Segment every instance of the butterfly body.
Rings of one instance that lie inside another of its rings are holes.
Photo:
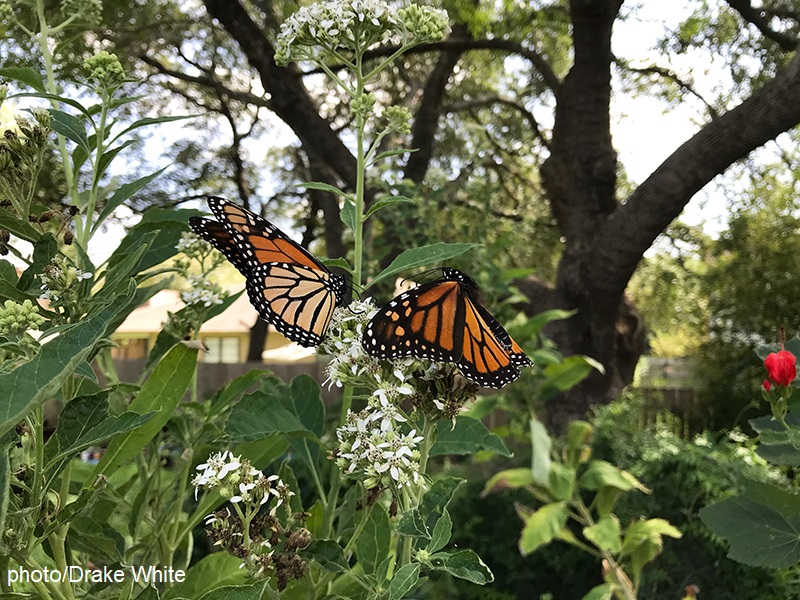
[[[441,279],[421,285],[396,297],[371,320],[366,329],[363,344],[367,353],[377,358],[388,359],[410,356],[427,359],[437,362],[454,362],[463,375],[482,386],[500,388],[519,377],[519,368],[533,364],[521,348],[481,303],[477,285],[469,276],[454,269],[445,268]]]
[[[304,346],[315,346],[322,342],[335,307],[346,304],[349,291],[346,278],[332,273],[312,255],[270,222],[240,206],[217,197],[209,197],[208,204],[217,221],[196,217],[190,219],[189,224],[194,231],[218,250],[245,276],[248,296],[262,318],[270,323],[287,338]]]

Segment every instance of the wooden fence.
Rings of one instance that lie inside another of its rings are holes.
[[[689,439],[703,431],[704,421],[702,409],[695,388],[662,388],[640,387],[636,390],[641,393],[645,399],[641,417],[643,426],[661,425],[665,427],[677,435],[685,439]]]

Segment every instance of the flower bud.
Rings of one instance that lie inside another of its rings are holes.
[[[789,386],[796,377],[796,357],[790,352],[783,349],[776,353],[770,353],[766,358],[764,363],[771,381],[779,385]]]

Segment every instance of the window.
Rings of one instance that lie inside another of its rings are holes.
[[[201,353],[203,362],[212,363],[236,363],[240,362],[240,340],[236,337],[219,337],[215,338],[204,338],[203,340],[209,350],[207,353]]]

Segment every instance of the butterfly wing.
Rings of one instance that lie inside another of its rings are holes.
[[[271,263],[287,263],[299,265],[325,272],[329,272],[316,258],[267,220],[238,205],[216,197],[210,197],[207,201],[212,212],[231,235],[233,244],[238,248],[243,259],[252,265]]]
[[[486,323],[495,337],[510,354],[512,363],[520,367],[531,366],[533,363],[516,341],[511,337],[503,327],[489,312],[486,308],[479,303],[475,303],[480,315]]]
[[[247,279],[246,286],[250,300],[262,317],[289,339],[305,347],[319,345],[323,339],[334,310],[338,303],[336,283],[332,281],[330,273],[300,265],[288,263],[269,263],[255,266]]]
[[[496,327],[502,328],[487,310],[467,296],[465,302],[464,334],[461,357],[457,362],[459,369],[464,376],[484,387],[501,388],[519,377],[520,372],[514,357],[513,346],[519,347],[503,329],[504,338],[512,341],[507,349],[495,332]],[[519,352],[527,359],[520,347]]]
[[[251,269],[250,263],[246,260],[241,251],[234,241],[233,235],[225,228],[223,224],[217,221],[198,217],[190,217],[189,224],[192,230],[223,254],[237,269],[243,275],[247,277]]]
[[[463,328],[456,325],[463,322],[465,306],[464,298],[457,282],[441,279],[417,287],[397,296],[375,315],[368,325],[363,338],[363,346],[367,353],[377,358],[392,359],[407,356],[414,356],[438,362],[456,362],[461,356]]]

